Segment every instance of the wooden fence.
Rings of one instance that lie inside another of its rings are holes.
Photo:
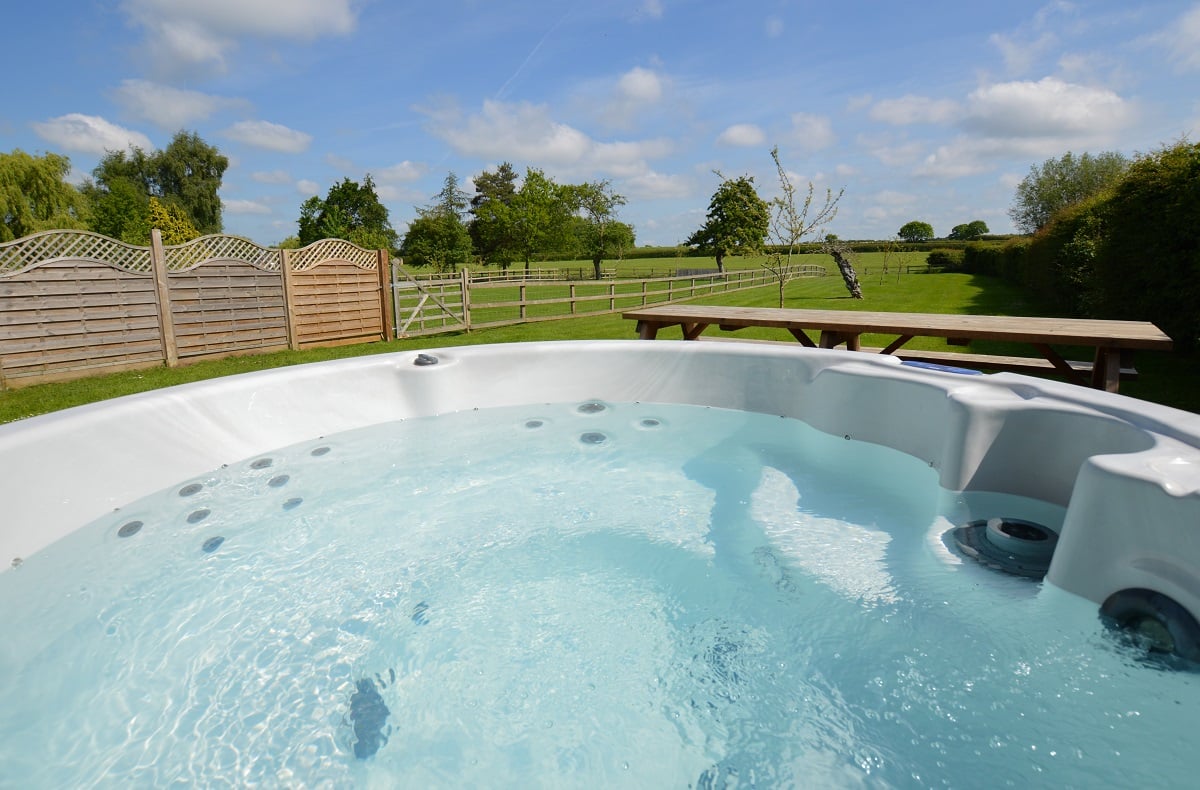
[[[229,355],[388,339],[393,327],[386,251],[365,250],[342,240],[325,239],[298,250],[269,249],[235,236],[209,235],[178,246],[164,246],[156,229],[149,247],[130,246],[110,238],[83,231],[47,231],[0,245],[0,387],[10,387],[163,364],[173,366],[188,361]]]
[[[776,284],[779,276],[762,268],[756,269],[637,279],[547,282],[542,276],[520,281],[480,281],[465,270],[452,275],[414,277],[403,271],[405,278],[392,283],[397,337],[410,337],[611,313],[655,303],[678,301]],[[802,265],[784,272],[785,278],[825,276],[826,270],[822,266]]]

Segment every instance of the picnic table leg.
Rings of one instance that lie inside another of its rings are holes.
[[[1104,347],[1097,347],[1093,363],[1092,380],[1092,387],[1099,389],[1103,389],[1109,392],[1118,392],[1123,353],[1117,350]]]
[[[637,324],[637,328],[639,339],[655,339],[660,325],[657,323],[643,320],[639,320]]]
[[[822,330],[820,338],[820,347],[830,349],[835,348],[840,344],[845,343],[848,350],[855,351],[860,350],[860,337],[858,333],[829,330]]]
[[[710,324],[696,322],[698,323],[684,324],[681,325],[685,340],[696,340]]]
[[[1065,361],[1053,348],[1046,344],[1042,343],[1032,343],[1033,347],[1037,349],[1044,357],[1054,365],[1055,369],[1061,373],[1069,382],[1082,386],[1089,386],[1089,382],[1086,380]]]
[[[803,330],[798,328],[789,328],[789,331],[798,342],[807,347],[812,348],[817,347],[815,343],[811,340]]]

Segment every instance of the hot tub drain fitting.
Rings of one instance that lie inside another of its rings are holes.
[[[1021,519],[996,517],[989,519],[972,521],[953,530],[953,537],[956,544],[963,553],[988,567],[1011,574],[1038,580],[1045,578],[1058,538],[1057,533],[1042,525]]]

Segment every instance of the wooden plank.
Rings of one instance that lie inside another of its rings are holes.
[[[1135,349],[1171,349],[1171,339],[1150,322],[1059,318],[930,314],[924,313],[887,313],[856,311],[813,310],[692,305],[662,305],[654,307],[624,312],[624,317],[631,320],[675,323],[686,322],[704,322],[742,328],[751,326],[811,329],[852,332],[863,334],[906,334],[935,337],[952,337],[1066,345],[1104,345]]]

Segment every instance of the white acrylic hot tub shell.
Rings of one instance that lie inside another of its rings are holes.
[[[1119,590],[1137,586],[1165,593],[1200,618],[1200,416],[1093,390],[1011,374],[967,376],[904,366],[891,357],[795,347],[672,341],[579,341],[429,349],[439,365],[415,366],[416,351],[279,369],[180,386],[0,426],[0,572],[77,528],[126,503],[221,466],[303,440],[396,419],[485,407],[592,399],[699,404],[782,415],[803,420],[823,431],[892,447],[931,464],[947,489],[1016,494],[1067,506],[1067,515],[1047,581],[1097,602]]]

